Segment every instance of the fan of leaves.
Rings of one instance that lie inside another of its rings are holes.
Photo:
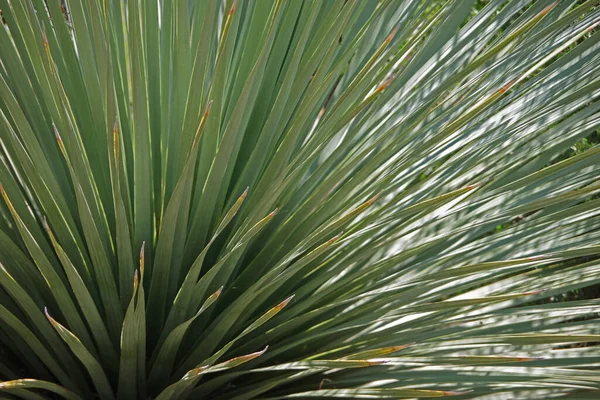
[[[491,0],[474,14],[474,0],[286,0],[237,1],[141,0],[0,0],[3,20],[0,39],[0,381],[2,398],[131,399],[421,398],[442,397],[498,399],[600,396],[599,300],[547,302],[552,296],[600,283],[600,181],[600,146],[562,160],[559,155],[600,126],[600,8],[597,1]]]

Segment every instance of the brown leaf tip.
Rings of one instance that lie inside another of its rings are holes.
[[[291,300],[295,297],[295,294],[294,294],[290,296],[273,308],[278,312],[287,306]],[[266,352],[266,349],[265,350]]]
[[[136,269],[134,273],[133,289],[134,293],[136,292],[139,284],[139,273],[137,269]]]
[[[524,292],[523,295],[527,296],[532,295],[536,295],[544,292],[546,290],[538,290],[534,291]]]
[[[387,37],[385,40],[385,44],[387,45],[388,44],[392,41],[399,29],[399,27],[396,27]]]
[[[143,241],[140,250],[139,260],[140,268],[141,272],[143,273],[144,268],[145,264],[145,241]]]
[[[188,372],[183,378],[183,379],[187,379],[196,377],[204,372],[208,367],[209,366],[200,366],[202,367],[195,368],[189,371]]]
[[[233,358],[234,359],[229,360],[229,362],[234,362],[238,361],[245,362],[249,361],[262,355],[268,350],[269,346],[267,345],[263,350],[245,355]]]
[[[319,118],[319,119],[324,115],[325,111],[325,107],[323,106],[320,111],[317,118]]]
[[[213,102],[213,100],[210,100],[208,103],[207,107],[204,113],[204,118],[205,118],[209,115]]]
[[[47,220],[47,217],[44,215],[42,219],[42,222],[45,230],[49,232],[50,232],[50,228]]]
[[[53,129],[56,138],[60,145],[61,143],[62,145],[63,141],[59,132],[55,124],[53,122],[52,125]]]
[[[48,49],[49,45],[46,32],[45,26],[42,26],[43,41],[44,43],[45,48]]]
[[[54,322],[54,320],[50,315],[47,307],[44,307],[44,313],[47,319],[52,323]]]
[[[242,198],[242,200],[246,198],[249,192],[249,187],[246,187],[246,188],[240,197],[241,200]]]
[[[519,362],[528,362],[544,360],[544,358],[542,357],[518,357],[517,360]]]
[[[540,12],[539,16],[543,17],[544,16],[547,14],[558,5],[559,1],[560,0],[555,0],[554,2],[545,8]]]
[[[415,345],[415,343],[409,343],[404,345],[392,346],[390,349],[390,353],[392,353],[401,350],[411,347]]]
[[[389,363],[392,360],[386,359],[382,360],[368,360],[366,361],[369,367],[370,366],[375,366]]]
[[[389,87],[395,77],[395,74],[391,74],[393,75],[388,76],[381,85],[377,88],[377,92],[380,93],[384,91],[387,87]]]
[[[512,88],[512,86],[516,83],[518,79],[516,78],[509,82],[503,87],[498,91],[502,94],[503,94]]]
[[[444,394],[442,395],[448,396],[461,395],[466,394],[472,392],[472,390],[468,390],[464,391],[442,391],[440,392]]]
[[[534,256],[526,258],[527,261],[539,261],[548,259],[549,257],[544,255],[540,255],[538,256]]]
[[[340,233],[336,235],[330,239],[325,243],[328,245],[330,245],[338,241],[343,234],[343,232],[340,232]]]
[[[266,345],[264,349],[260,351],[247,355],[250,356],[254,356],[251,358],[257,357],[262,355],[268,350],[269,346],[270,345]]]
[[[379,194],[378,194],[374,196],[368,200],[364,203],[366,206],[370,206],[371,205],[379,198]]]

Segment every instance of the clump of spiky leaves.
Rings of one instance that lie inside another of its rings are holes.
[[[600,49],[596,1],[493,1],[472,16],[473,1],[158,1],[0,0],[5,25],[0,31],[0,78],[2,218],[0,224],[0,385],[4,398],[131,399],[232,399],[310,397],[415,398],[456,396],[460,398],[540,398],[597,395],[599,358],[598,300],[545,303],[547,297],[600,282],[600,200],[584,201],[600,189],[599,147],[555,163],[557,155],[598,126],[600,111]]]

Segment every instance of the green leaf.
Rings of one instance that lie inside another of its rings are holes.
[[[86,368],[101,399],[113,399],[114,397],[110,384],[100,364],[96,359],[85,347],[77,337],[50,316],[47,310],[45,310],[46,316],[52,325],[57,331],[62,338],[69,347]]]
[[[20,380],[6,381],[0,383],[0,391],[5,391],[9,393],[14,390],[17,390],[22,388],[29,389],[40,389],[47,390],[54,393],[59,395],[68,400],[80,400],[83,398],[76,394],[62,387],[51,382],[47,382],[33,379],[18,379]]]

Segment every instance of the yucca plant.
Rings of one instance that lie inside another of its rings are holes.
[[[143,399],[419,398],[438,397],[493,399],[599,398],[600,394],[599,300],[548,301],[554,296],[600,283],[600,181],[600,146],[565,159],[561,154],[600,126],[600,8],[597,1],[490,0],[478,11],[474,0],[259,0],[90,0],[0,0],[3,22],[0,32],[0,213],[0,398]]]

